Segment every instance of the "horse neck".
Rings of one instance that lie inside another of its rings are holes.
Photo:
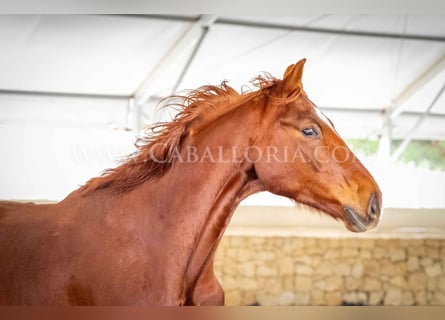
[[[213,119],[209,126],[194,127],[193,135],[184,139],[180,149],[184,150],[186,146],[195,146],[200,154],[208,146],[228,146],[229,155],[225,154],[225,158],[216,161],[206,158],[202,161],[177,161],[160,177],[155,177],[146,181],[134,189],[115,195],[112,189],[105,187],[95,191],[84,193],[82,189],[76,191],[66,199],[66,204],[76,209],[80,216],[89,221],[94,219],[115,227],[117,233],[127,230],[140,237],[149,250],[148,254],[159,251],[158,245],[162,244],[163,257],[160,261],[173,259],[167,264],[178,270],[169,273],[169,277],[175,277],[177,283],[184,283],[186,288],[192,287],[203,270],[212,270],[213,256],[219,241],[234,211],[241,200],[251,194],[262,190],[262,185],[257,181],[252,163],[238,158],[233,163],[230,146],[236,146],[237,150],[247,149],[252,138],[246,133],[255,131],[261,114],[258,109],[241,106],[231,111],[219,119]],[[96,210],[96,214],[91,214],[90,210]],[[157,259],[152,259],[152,263],[156,263]]]
[[[186,255],[182,278],[186,288],[192,288],[204,270],[212,270],[213,259],[216,248],[228,224],[233,213],[240,201],[248,195],[260,189],[256,183],[248,163],[242,163],[236,168],[230,168],[230,164],[223,164],[211,171],[201,169],[198,164],[194,170],[190,169],[191,175],[185,178],[172,176],[172,190],[179,196],[171,195],[167,211],[163,215],[169,225],[175,225],[173,233],[169,235],[169,239],[180,239]]]
[[[226,159],[233,159],[231,154],[229,158],[219,159],[219,153],[212,161],[208,158],[203,161],[192,161],[176,162],[168,172],[156,183],[149,183],[144,193],[155,196],[162,196],[165,200],[159,203],[155,211],[162,215],[164,223],[169,226],[172,233],[168,238],[177,240],[174,234],[179,235],[185,251],[190,250],[184,276],[185,282],[190,285],[197,281],[198,276],[206,266],[213,263],[213,256],[219,241],[234,211],[242,199],[255,192],[262,190],[261,184],[256,180],[252,162],[241,160],[233,162]],[[238,150],[246,149],[249,145],[248,126],[253,124],[253,113],[249,116],[232,115],[238,119],[227,119],[221,124],[214,124],[210,133],[203,132],[201,141],[190,139],[197,148],[197,153],[201,155],[206,146],[210,145],[213,138],[220,141],[215,143],[227,146],[236,146]],[[239,128],[233,127],[233,123],[239,124],[239,119],[243,119],[243,126]],[[230,154],[234,149],[228,148]],[[220,140],[223,135],[224,142]]]

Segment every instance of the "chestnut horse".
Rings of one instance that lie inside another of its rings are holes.
[[[308,98],[301,85],[304,59],[288,67],[282,79],[258,77],[259,90],[239,94],[225,83],[220,86],[204,86],[183,97],[181,110],[172,122],[161,125],[155,132],[140,139],[137,152],[119,166],[93,179],[58,203],[43,204],[0,202],[0,304],[63,305],[224,305],[224,293],[214,274],[213,265],[215,250],[234,211],[243,198],[260,191],[269,191],[315,208],[343,222],[349,231],[362,232],[374,227],[378,222],[381,209],[381,191],[371,175],[347,147],[330,122]]]

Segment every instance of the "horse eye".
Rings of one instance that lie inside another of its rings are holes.
[[[306,128],[302,129],[302,133],[306,136],[311,137],[317,137],[319,134],[317,130],[311,127]]]

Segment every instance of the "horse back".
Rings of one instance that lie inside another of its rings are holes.
[[[46,216],[52,211],[54,211],[55,204],[37,204],[29,202],[0,201],[0,227],[8,225],[9,226],[24,223],[28,224],[32,224],[40,220]]]
[[[2,262],[0,265],[0,304],[16,304],[31,303],[35,300],[34,297],[24,297],[23,293],[33,289],[34,285],[39,285],[39,271],[45,270],[48,262],[50,238],[55,229],[55,225],[49,217],[53,211],[54,205],[46,205],[5,201],[0,201],[0,259]]]

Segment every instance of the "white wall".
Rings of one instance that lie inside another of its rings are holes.
[[[133,142],[134,138],[132,132],[120,131],[85,129],[81,130],[77,129],[29,126],[9,126],[1,125],[0,130],[0,149],[2,153],[0,160],[0,199],[56,200],[60,200],[91,177],[96,176],[104,169],[115,166],[119,158],[133,151]]]

